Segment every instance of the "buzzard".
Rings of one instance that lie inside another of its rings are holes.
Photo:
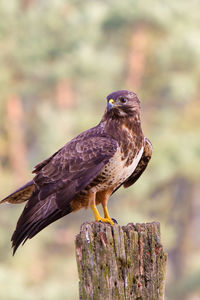
[[[110,196],[122,185],[126,188],[135,183],[147,166],[152,154],[152,147],[151,143],[144,135],[141,127],[140,112],[140,102],[136,94],[132,92],[124,90],[120,90],[112,93],[107,96],[107,106],[100,123],[96,126],[78,135],[51,156],[36,166],[33,171],[35,177],[27,183],[1,201],[15,204],[27,201],[24,209],[18,221],[14,232],[11,239],[14,254],[20,244],[33,237],[39,232],[51,223],[64,216],[79,209],[90,207],[94,214],[95,220],[112,224],[115,224],[109,215],[107,207],[107,203]],[[103,205],[104,217],[101,217],[96,206],[99,204]]]

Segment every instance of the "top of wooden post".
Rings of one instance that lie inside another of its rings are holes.
[[[80,231],[76,238],[76,252],[80,283],[80,299],[100,299],[119,299],[123,300],[128,299],[163,299],[164,291],[164,282],[165,276],[167,255],[164,251],[160,241],[160,224],[157,222],[141,224],[136,224],[130,223],[126,226],[120,226],[116,224],[112,226],[108,224],[97,222],[91,222],[82,224]]]

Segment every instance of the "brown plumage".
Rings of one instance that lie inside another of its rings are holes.
[[[113,222],[108,213],[107,204],[109,196],[117,190],[120,186],[129,187],[138,179],[145,169],[151,157],[152,151],[152,146],[149,140],[145,138],[141,128],[140,115],[140,103],[135,93],[123,90],[112,93],[107,98],[107,107],[102,119],[98,125],[80,134],[69,142],[63,147],[50,157],[35,167],[33,171],[36,175],[32,180],[4,199],[0,202],[17,203],[28,201],[19,219],[11,240],[14,254],[21,243],[34,236],[49,224],[66,215],[73,211],[83,208],[91,207],[94,213],[96,221],[109,222],[112,226]],[[96,205],[101,203],[104,210],[104,219],[99,214]]]

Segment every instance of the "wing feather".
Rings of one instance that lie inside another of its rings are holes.
[[[48,225],[58,219],[72,211],[70,205],[71,200],[83,189],[87,187],[87,185],[91,183],[94,178],[98,176],[101,171],[118,149],[118,143],[113,139],[108,136],[95,136],[93,132],[89,135],[87,132],[68,143],[49,159],[38,165],[35,169],[36,175],[33,180],[35,184],[35,190],[24,209],[18,221],[15,232],[12,237],[13,249],[14,253],[22,242],[32,237]]]
[[[13,204],[16,204],[24,202],[28,200],[32,194],[34,190],[35,186],[34,182],[35,181],[31,180],[21,187],[14,192],[7,196],[7,197],[0,201],[0,204],[5,202]]]
[[[116,151],[118,146],[117,142],[109,137],[97,137],[86,138],[88,139],[75,140],[67,144],[43,167],[33,179],[40,192],[39,195],[40,200],[44,200],[48,196],[53,193],[59,193],[67,188],[67,198],[71,200],[77,193],[88,185],[99,173],[104,166],[114,154]]]

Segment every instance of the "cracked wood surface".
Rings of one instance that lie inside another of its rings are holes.
[[[164,251],[160,241],[160,224],[156,222],[143,224],[133,224],[131,223],[126,226],[120,226],[116,224],[112,226],[108,224],[96,222],[92,222],[82,224],[80,231],[76,238],[75,244],[79,278],[79,286],[80,300],[140,300],[149,300],[164,299],[164,285],[166,270],[167,255]]]

